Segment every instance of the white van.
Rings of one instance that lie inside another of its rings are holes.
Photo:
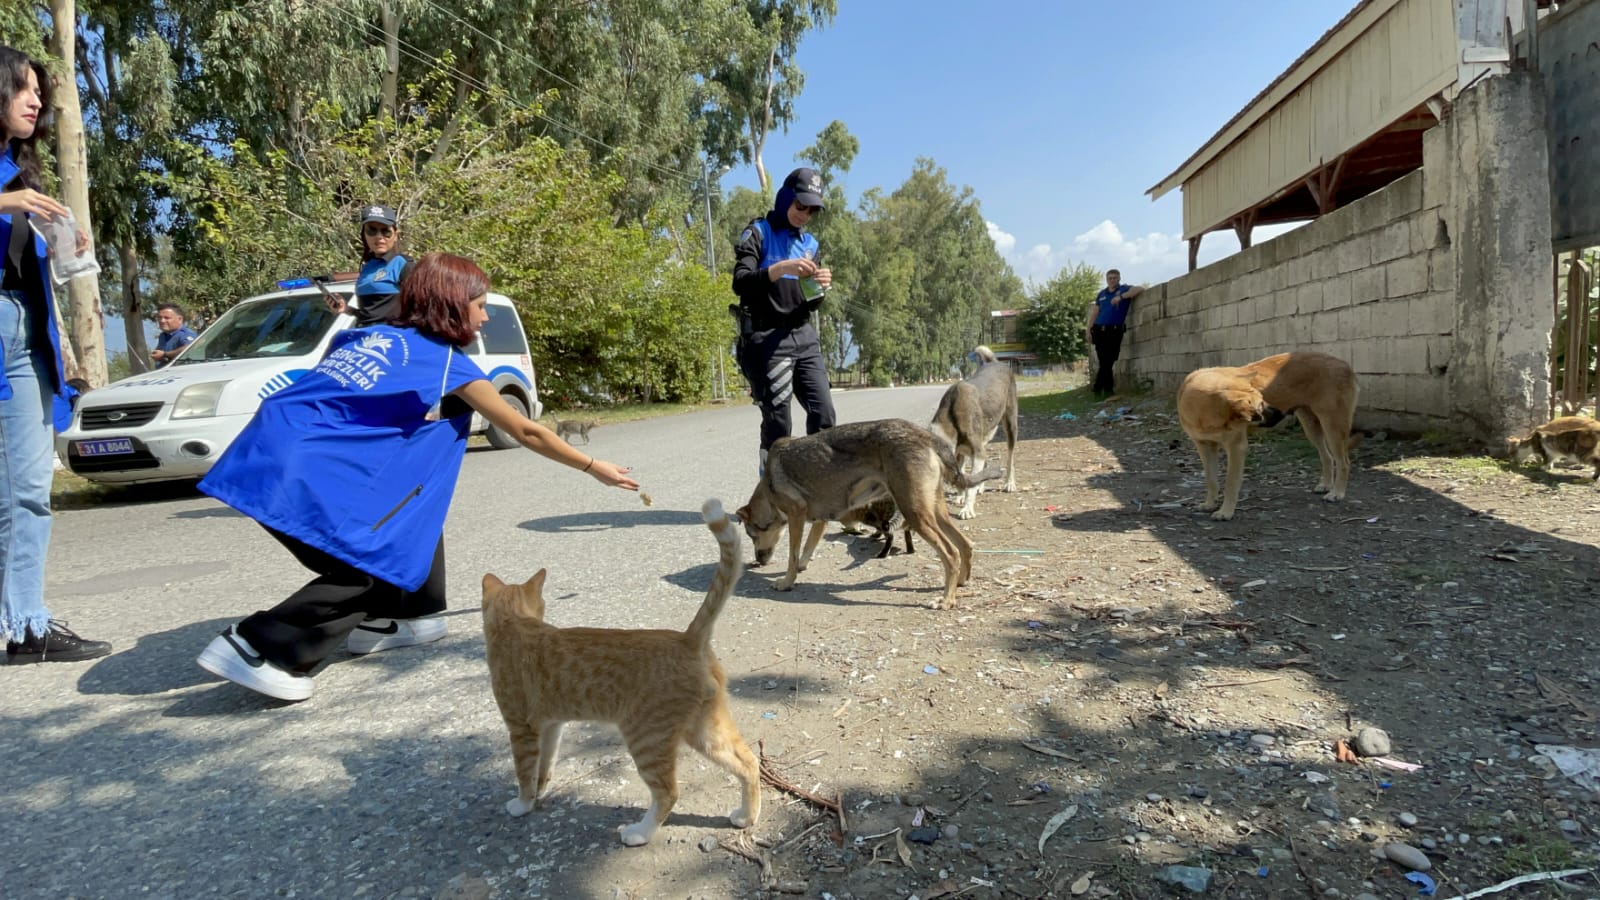
[[[165,368],[123,379],[83,395],[75,409],[70,427],[57,436],[57,453],[71,471],[94,482],[129,483],[202,478],[257,411],[263,399],[297,381],[320,361],[333,335],[355,323],[351,313],[333,314],[322,290],[302,280],[279,284],[290,289],[246,299],[227,311]],[[543,415],[525,332],[510,299],[491,292],[487,303],[488,320],[468,351],[509,404],[534,420]],[[518,446],[516,440],[473,413],[472,432],[485,432],[492,446],[503,449]],[[354,282],[328,284],[325,290],[348,301],[353,294]]]

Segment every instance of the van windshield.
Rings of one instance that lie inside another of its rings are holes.
[[[312,352],[337,318],[320,294],[304,294],[241,303],[226,312],[172,363],[178,365],[233,359],[300,356]]]

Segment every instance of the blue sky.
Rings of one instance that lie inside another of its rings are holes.
[[[917,157],[929,157],[945,169],[952,184],[972,186],[1001,251],[1023,279],[1046,280],[1068,261],[1123,269],[1125,281],[1158,283],[1187,270],[1187,249],[1181,238],[1181,197],[1175,190],[1153,204],[1144,192],[1174,170],[1266,85],[1354,6],[1355,0],[1296,0],[1292,3],[1162,0],[1138,3],[1072,1],[999,3],[843,0],[833,26],[805,38],[798,57],[807,77],[790,129],[769,138],[763,160],[776,181],[795,166],[794,157],[833,119],[841,119],[861,142],[861,152],[844,182],[852,201],[874,185],[891,191],[908,177]],[[1208,235],[1202,245],[1202,263],[1238,250],[1230,233]],[[754,168],[736,168],[722,182],[757,187]],[[1257,228],[1258,242],[1273,232]]]

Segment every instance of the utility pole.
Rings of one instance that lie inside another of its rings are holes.
[[[706,156],[702,153],[702,178],[705,212],[704,220],[705,232],[706,264],[708,270],[712,275],[716,274],[713,238],[712,211],[710,191],[708,163]]]

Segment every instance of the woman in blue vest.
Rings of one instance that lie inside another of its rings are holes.
[[[305,700],[312,692],[310,672],[359,626],[384,622],[386,634],[366,648],[372,650],[424,643],[443,636],[442,620],[409,616],[409,598],[443,562],[440,537],[464,453],[473,409],[539,454],[587,474],[606,485],[638,490],[627,469],[586,455],[509,406],[463,349],[487,320],[488,277],[470,260],[438,253],[425,255],[406,273],[394,322],[340,332],[315,368],[291,386],[269,397],[199,486],[201,490],[256,520],[317,577],[271,610],[255,613],[225,631],[205,648],[197,662],[209,672],[279,700]]]
[[[817,238],[804,231],[814,215],[823,209],[822,180],[814,169],[800,167],[788,175],[776,195],[773,208],[765,217],[750,222],[736,246],[732,287],[740,300],[738,362],[761,412],[760,461],[763,471],[768,450],[777,439],[790,436],[790,397],[798,398],[807,413],[806,434],[834,426],[836,417],[819,336],[809,317],[822,303],[822,292],[831,285],[831,271],[819,265]]]
[[[5,639],[5,664],[90,660],[110,653],[109,643],[82,639],[52,617],[44,602],[44,571],[51,526],[50,492],[52,484],[55,409],[70,413],[71,390],[64,377],[60,339],[55,316],[47,245],[30,229],[28,218],[49,219],[68,214],[66,207],[40,192],[41,184],[37,143],[47,130],[42,120],[49,114],[48,77],[43,67],[12,47],[0,46],[0,114],[3,118],[4,155],[0,157],[0,248],[4,249],[3,279],[0,283],[0,497],[0,638]],[[88,251],[88,235],[79,231],[77,253]]]
[[[362,207],[359,227],[362,254],[360,271],[341,273],[335,277],[342,280],[354,277],[356,281],[354,307],[348,307],[340,299],[332,305],[335,314],[350,311],[355,318],[355,327],[365,327],[387,321],[398,314],[399,285],[408,261],[399,251],[400,237],[396,210],[378,203]]]

